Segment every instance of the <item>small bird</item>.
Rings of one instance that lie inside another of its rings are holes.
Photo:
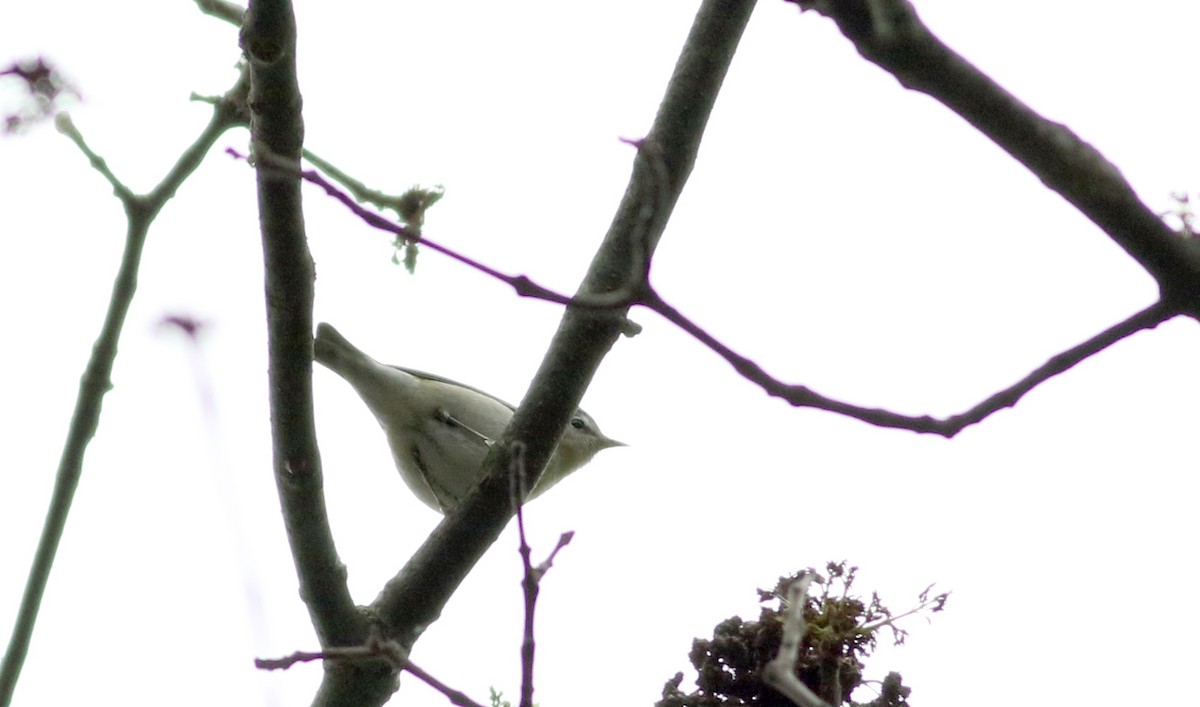
[[[514,406],[480,390],[428,373],[379,363],[354,346],[331,325],[320,322],[314,341],[314,359],[349,382],[377,419],[386,434],[398,471],[413,493],[429,507],[444,514],[450,512],[482,479],[482,462],[490,447],[499,437],[516,410]],[[539,495],[572,472],[588,463],[599,450],[626,445],[602,435],[592,417],[577,409],[539,480],[528,495],[529,500]]]

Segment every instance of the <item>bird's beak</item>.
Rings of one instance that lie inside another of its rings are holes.
[[[629,446],[628,444],[609,438],[605,437],[603,440],[603,446],[600,448],[607,448]]]

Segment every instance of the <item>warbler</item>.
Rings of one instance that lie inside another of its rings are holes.
[[[453,509],[482,478],[482,461],[515,412],[514,406],[480,390],[439,376],[401,367],[381,364],[354,346],[331,325],[320,322],[314,341],[314,359],[350,383],[372,412],[385,433],[398,471],[413,493],[429,507],[444,514]],[[599,450],[625,445],[602,434],[592,417],[577,409],[541,477],[528,495],[528,500],[538,496],[572,472],[589,462]]]

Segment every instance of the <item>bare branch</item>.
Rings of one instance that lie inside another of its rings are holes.
[[[286,0],[264,0],[250,4],[239,38],[250,73],[251,140],[256,153],[272,155],[272,165],[258,164],[257,180],[261,237],[264,258],[269,369],[268,378],[274,477],[304,602],[323,647],[361,645],[367,640],[369,626],[366,618],[353,601],[346,582],[346,569],[338,557],[325,506],[321,462],[316,442],[312,392],[312,311],[314,272],[302,218],[301,183],[295,173],[299,168],[303,136],[300,93],[296,71],[296,28],[292,5]],[[365,689],[346,671],[329,670],[316,702],[339,703],[346,691],[356,691],[365,702],[367,694],[383,702],[394,689],[395,673]],[[293,171],[286,173],[273,165],[287,163]]]
[[[830,17],[863,57],[891,73],[904,87],[930,95],[961,116],[1025,166],[1105,232],[1158,281],[1163,298],[1188,307],[1194,317],[1200,310],[1200,245],[1195,240],[1181,237],[1144,204],[1114,164],[1065,126],[1043,118],[938,39],[921,21],[908,0],[787,0]]]
[[[286,670],[298,663],[317,661],[342,661],[346,662],[384,660],[396,671],[407,671],[446,697],[451,703],[460,707],[483,707],[463,692],[453,689],[411,661],[398,642],[382,640],[377,631],[373,631],[365,644],[357,646],[333,647],[314,652],[297,651],[287,656],[275,659],[255,659],[255,667],[261,670]]]
[[[370,227],[394,234],[397,244],[407,243],[420,244],[508,285],[520,296],[566,305],[579,309],[600,310],[620,309],[637,303],[650,271],[645,238],[656,216],[660,213],[654,201],[648,200],[637,226],[630,235],[633,264],[625,284],[610,292],[588,295],[577,294],[573,297],[555,291],[539,284],[526,275],[508,275],[449,247],[427,238],[416,224],[398,223],[362,206],[362,201],[384,208],[395,208],[395,198],[369,188],[305,150],[305,157],[343,183],[349,183],[349,193],[341,189],[315,170],[300,170],[260,149],[255,156],[256,160],[283,174],[295,175],[319,187],[342,204]],[[227,148],[226,153],[235,158],[250,161],[234,148]],[[652,152],[638,141],[639,156]]]
[[[128,210],[137,208],[137,197],[132,190],[122,183],[108,167],[106,160],[91,149],[66,112],[56,117],[55,124],[58,131],[72,141],[76,146],[88,159],[91,166],[109,182],[113,189],[116,196]]]

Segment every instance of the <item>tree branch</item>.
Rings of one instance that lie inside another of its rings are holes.
[[[293,9],[288,0],[255,0],[247,10],[239,39],[250,71],[251,138],[255,154],[264,156],[257,169],[259,211],[264,260],[269,363],[268,379],[274,474],[285,524],[305,603],[322,647],[364,645],[369,633],[368,620],[352,601],[346,581],[346,570],[338,557],[325,507],[320,459],[316,441],[312,396],[312,312],[314,273],[303,222],[300,181],[296,175],[275,168],[273,164],[286,163],[298,172],[303,139],[300,93],[296,73],[296,30]],[[327,663],[326,679],[316,700],[326,704],[381,703],[396,689],[395,671],[383,660]]]
[[[528,543],[525,530],[523,502],[528,489],[525,471],[523,445],[519,444],[513,455],[513,464],[510,475],[510,502],[515,509],[519,540],[519,554],[522,560],[523,570],[522,588],[524,599],[524,626],[521,653],[522,673],[520,707],[534,707],[533,696],[534,689],[533,676],[536,647],[534,631],[534,622],[537,598],[540,590],[540,582],[552,565],[554,558],[573,539],[574,531],[564,532],[544,562],[534,567],[531,560],[531,548]]]
[[[411,661],[400,645],[394,641],[385,641],[376,632],[372,632],[363,646],[331,647],[321,651],[312,652],[298,651],[290,655],[276,659],[255,659],[255,667],[261,670],[285,670],[298,663],[316,661],[320,660],[326,663],[384,660],[396,671],[405,670],[445,696],[450,703],[459,707],[483,707],[463,692],[453,689]]]
[[[484,464],[489,477],[452,514],[443,520],[401,572],[389,582],[373,605],[392,636],[410,647],[439,615],[444,603],[512,516],[507,480],[512,442],[523,441],[532,488],[601,359],[619,334],[620,318],[615,312],[598,312],[569,308],[525,400]],[[670,180],[668,200],[659,211],[662,217],[644,237],[643,257],[650,259],[666,219],[689,175],[711,110],[754,3],[744,0],[706,0],[700,9],[646,142],[657,145]],[[635,260],[629,235],[646,226],[639,202],[646,180],[655,180],[647,161],[639,158],[619,209],[579,291],[584,296],[607,292],[629,281],[631,265]]]
[[[810,407],[848,416],[879,427],[903,429],[951,438],[964,429],[1005,408],[1014,406],[1024,395],[1046,380],[1068,370],[1080,362],[1138,331],[1154,327],[1181,312],[1170,303],[1158,302],[1072,348],[1055,355],[1044,364],[1016,383],[994,394],[963,413],[940,420],[929,415],[909,416],[877,408],[866,408],[824,396],[803,385],[786,384],[769,375],[756,362],[735,352],[667,303],[652,290],[647,293],[642,303],[660,314],[725,359],[741,376],[757,384],[770,395],[781,398],[797,407]]]
[[[921,21],[908,0],[790,0],[805,10],[812,9],[832,18],[863,57],[892,74],[904,87],[927,94],[953,110],[1034,173],[1044,184],[1067,200],[1106,233],[1158,281],[1162,298],[1187,308],[1192,317],[1200,317],[1200,243],[1176,233],[1162,219],[1142,203],[1116,166],[1065,126],[1040,116],[939,40]]]

